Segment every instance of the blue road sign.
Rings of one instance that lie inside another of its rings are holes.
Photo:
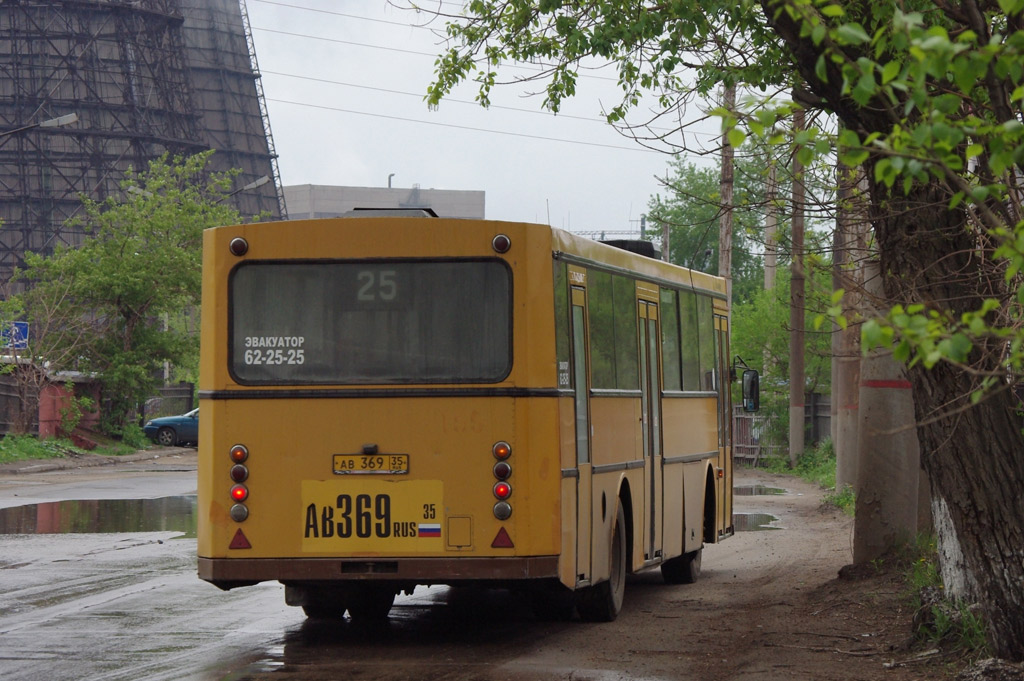
[[[16,321],[9,324],[4,324],[0,331],[0,339],[4,348],[25,349],[28,347],[29,332],[29,326],[28,322],[20,321]]]

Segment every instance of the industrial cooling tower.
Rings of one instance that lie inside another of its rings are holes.
[[[85,235],[67,222],[81,213],[80,194],[99,199],[120,193],[119,182],[128,168],[144,169],[149,160],[163,153],[188,154],[214,147],[213,170],[238,168],[242,171],[235,181],[237,191],[230,199],[244,216],[285,217],[285,207],[244,4],[238,0],[5,0],[0,8],[0,285],[23,260],[25,251],[49,253],[59,244],[77,245]]]

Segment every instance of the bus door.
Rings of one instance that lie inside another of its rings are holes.
[[[585,289],[573,286],[571,291],[572,386],[574,391],[577,482],[576,499],[577,506],[576,551],[576,577],[578,583],[591,580],[592,488],[592,468],[590,450],[589,390],[588,385]]]
[[[719,505],[717,528],[721,536],[733,526],[732,518],[733,498],[732,417],[730,374],[729,326],[727,317],[716,315],[714,319],[717,372],[716,388],[718,393],[719,441],[719,464],[721,472],[717,480]]]
[[[648,504],[646,511],[645,558],[650,561],[661,555],[663,527],[662,523],[663,485],[661,427],[661,387],[660,380],[658,312],[657,304],[640,300],[639,308],[641,396],[643,447]]]

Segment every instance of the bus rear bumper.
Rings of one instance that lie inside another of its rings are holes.
[[[483,558],[432,558],[389,560],[385,559],[291,558],[198,558],[198,577],[225,589],[253,584],[264,581],[341,581],[370,580],[412,582],[418,584],[449,584],[474,581],[503,580],[513,581],[558,578],[558,556],[537,556],[533,557]]]

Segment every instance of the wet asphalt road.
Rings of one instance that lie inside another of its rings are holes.
[[[500,665],[523,655],[532,642],[556,625],[537,622],[526,608],[506,592],[420,588],[412,596],[398,596],[387,625],[363,629],[346,621],[328,624],[307,622],[301,610],[284,605],[283,587],[273,582],[225,593],[196,578],[194,524],[195,456],[187,453],[179,461],[139,462],[94,470],[7,476],[0,473],[0,678],[5,681],[227,679],[369,679],[504,678]],[[546,675],[520,670],[518,678],[551,678]]]
[[[123,680],[279,681],[341,679],[378,680],[524,681],[686,678],[640,673],[644,657],[611,653],[609,647],[630,649],[644,626],[650,626],[652,609],[675,608],[666,598],[692,598],[695,592],[662,584],[657,571],[630,578],[623,615],[611,625],[539,622],[520,599],[506,592],[422,587],[410,596],[399,596],[386,625],[365,629],[346,621],[330,624],[307,622],[301,610],[284,605],[283,586],[272,582],[224,593],[196,577],[194,522],[195,453],[187,451],[160,459],[73,471],[10,475],[0,469],[0,681]]]

